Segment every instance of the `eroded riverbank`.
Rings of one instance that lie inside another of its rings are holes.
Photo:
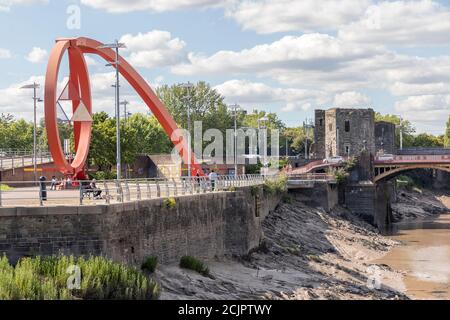
[[[265,240],[260,247],[245,257],[222,258],[207,262],[213,277],[209,279],[194,272],[180,269],[177,265],[163,266],[156,272],[156,278],[163,285],[161,299],[396,299],[449,298],[448,273],[448,234],[449,216],[434,220],[450,206],[450,196],[443,194],[437,194],[427,191],[423,193],[400,191],[398,203],[394,205],[395,218],[404,222],[396,225],[400,231],[392,231],[391,235],[382,235],[373,227],[340,206],[329,213],[294,199],[289,203],[283,203],[267,217],[263,224]],[[426,228],[411,230],[404,226],[413,224],[417,227],[418,218],[429,224],[439,225],[443,228]],[[414,260],[413,267],[408,266]]]
[[[393,247],[400,243],[381,235],[371,226],[351,214],[343,208],[337,208],[330,213],[318,208],[310,207],[299,201],[294,200],[290,203],[283,203],[264,220],[263,227],[266,239],[259,249],[244,257],[206,261],[214,278],[204,277],[194,272],[180,269],[177,265],[163,266],[157,272],[156,276],[163,288],[161,299],[405,299],[405,296],[385,284],[378,288],[372,286],[373,266],[370,261],[375,257],[380,258]],[[393,277],[397,276],[395,272],[386,270]]]

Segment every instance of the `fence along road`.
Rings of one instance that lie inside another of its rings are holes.
[[[162,198],[232,190],[236,187],[258,185],[271,178],[258,175],[241,175],[237,176],[219,176],[214,183],[206,177],[183,177],[175,179],[137,179],[96,181],[96,190],[88,187],[91,181],[79,181],[69,186],[65,186],[59,190],[50,190],[52,181],[38,182],[33,181],[23,182],[9,182],[0,187],[0,207],[37,206],[92,205],[129,202],[157,198]],[[45,192],[41,189],[45,185]],[[33,184],[37,186],[28,187]],[[8,183],[14,187],[9,187]]]

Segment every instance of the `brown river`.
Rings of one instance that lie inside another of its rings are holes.
[[[387,284],[403,292],[413,299],[450,299],[450,214],[442,215],[438,219],[409,222],[395,224],[388,234],[390,238],[402,242],[403,244],[394,248],[386,255],[382,258],[375,261],[378,264],[383,264],[387,265],[393,269],[401,272],[403,276],[395,281],[387,281]]]

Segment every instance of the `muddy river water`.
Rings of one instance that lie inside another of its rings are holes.
[[[403,276],[395,282],[388,284],[402,291],[413,299],[450,299],[450,214],[445,215],[441,215],[438,219],[399,223],[394,225],[388,233],[388,237],[402,242],[403,244],[394,248],[386,255],[382,258],[375,261],[378,264],[385,264],[395,270],[402,272]]]

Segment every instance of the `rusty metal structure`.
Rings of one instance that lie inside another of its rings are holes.
[[[144,79],[125,59],[119,57],[119,65],[115,66],[115,52],[109,48],[102,48],[102,43],[92,39],[81,37],[79,38],[68,38],[58,39],[50,54],[45,81],[45,119],[49,148],[56,166],[60,172],[76,179],[86,179],[85,171],[87,158],[89,150],[91,137],[92,121],[85,117],[73,123],[75,151],[75,158],[71,161],[67,160],[61,145],[61,141],[58,130],[57,105],[60,100],[72,100],[72,108],[74,115],[77,111],[87,111],[91,116],[93,111],[90,81],[84,54],[94,54],[99,56],[115,67],[119,68],[119,72],[128,82],[142,99],[160,123],[168,136],[174,144],[177,151],[185,163],[191,161],[191,171],[194,176],[198,170],[203,174],[201,167],[197,162],[193,154],[190,160],[187,142],[177,130],[178,126],[167,109]],[[58,77],[61,61],[65,53],[68,53],[69,69],[69,80],[62,93],[57,97],[57,89]],[[84,107],[86,110],[77,110]]]

